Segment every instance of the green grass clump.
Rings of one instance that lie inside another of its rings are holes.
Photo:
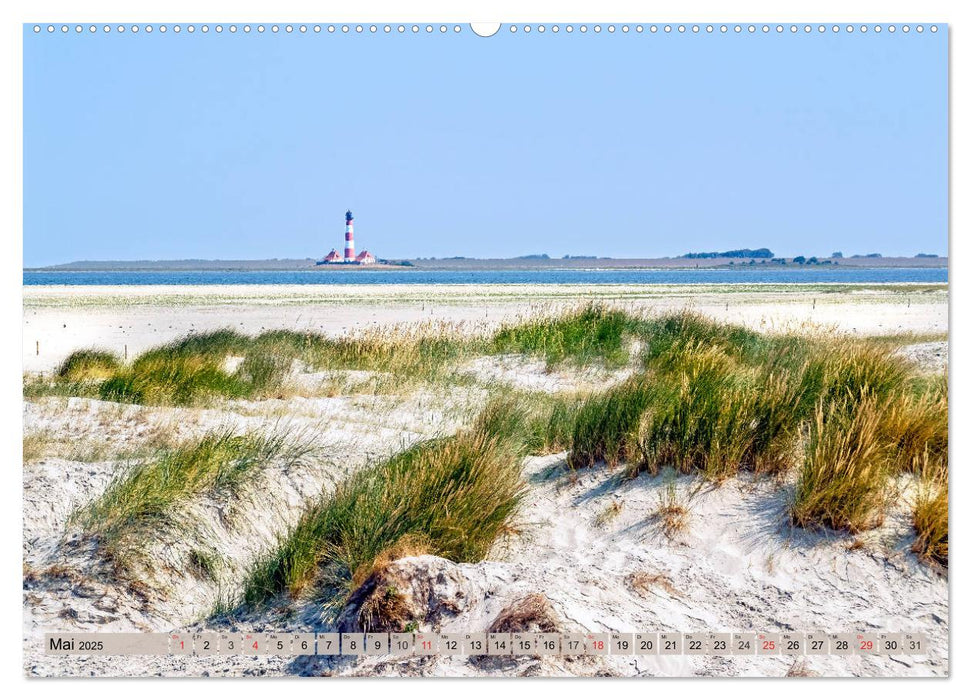
[[[222,562],[220,557],[217,552],[201,549],[191,549],[188,555],[187,568],[192,575],[201,580],[217,581]]]
[[[341,601],[355,585],[360,584],[389,552],[405,548],[439,555],[457,561],[478,561],[484,558],[498,536],[507,531],[523,493],[520,465],[523,447],[507,436],[491,432],[509,421],[501,406],[493,406],[475,427],[450,437],[423,442],[355,474],[310,509],[277,548],[254,566],[245,588],[244,602],[257,605],[282,592],[298,595],[309,589]]]
[[[231,329],[221,329],[202,333],[192,333],[167,344],[149,350],[141,355],[140,359],[147,361],[160,357],[179,356],[207,357],[214,359],[220,359],[230,355],[243,355],[252,339]]]
[[[720,479],[736,474],[752,450],[758,423],[754,420],[755,394],[744,385],[718,376],[701,373],[680,382],[676,377],[674,385],[654,395],[664,398],[654,402],[644,415],[638,429],[637,442],[638,449],[629,462],[627,472],[631,477],[645,468],[655,475],[662,466],[672,466],[683,472],[701,471],[711,478]]]
[[[144,404],[160,404],[193,405],[218,397],[241,398],[249,393],[247,385],[239,378],[223,370],[221,360],[199,355],[165,355],[153,352],[149,355],[138,358],[131,367],[127,367],[105,380],[99,387],[99,395],[102,400]]]
[[[56,373],[59,379],[69,382],[79,382],[104,379],[112,375],[121,365],[119,358],[111,352],[95,349],[86,349],[73,352],[62,362]]]
[[[195,335],[144,353],[128,367],[121,369],[100,386],[102,399],[140,403],[192,405],[218,398],[263,398],[283,395],[286,382],[295,361],[299,360],[309,368],[362,370],[389,374],[399,388],[406,381],[439,379],[452,372],[457,361],[466,356],[474,343],[459,341],[444,329],[423,327],[409,329],[393,328],[375,329],[336,339],[314,333],[282,330],[270,331],[254,337],[242,336],[231,330]],[[226,359],[231,356],[244,358],[232,374],[224,369]]]
[[[855,532],[881,524],[892,477],[902,472],[921,473],[929,462],[947,469],[948,437],[947,378],[932,380],[915,376],[904,360],[895,354],[893,346],[884,342],[836,337],[828,341],[817,340],[803,374],[804,397],[817,400],[817,412],[809,426],[808,441],[791,512],[793,522],[804,527],[827,527]]]
[[[821,402],[811,425],[804,463],[801,468],[790,508],[792,523],[807,529],[822,527],[857,532],[877,526],[883,521],[884,510],[889,498],[889,478],[892,472],[890,447],[881,435],[881,410],[879,401],[866,394],[856,401]]]
[[[423,323],[410,326],[377,327],[335,338],[315,333],[283,330],[266,332],[252,340],[252,347],[262,352],[299,359],[315,369],[358,370],[393,374],[398,380],[435,380],[453,372],[455,365],[483,347],[483,341],[461,336],[454,327],[439,324]]]
[[[581,401],[578,396],[564,395],[537,399],[541,409],[529,419],[530,435],[526,443],[529,454],[550,454],[571,449],[574,429]]]
[[[329,367],[366,370],[392,373],[400,377],[412,377],[424,379],[434,379],[448,372],[461,360],[469,356],[469,349],[466,344],[453,337],[446,331],[429,327],[413,329],[398,329],[378,330],[352,337],[333,341],[326,351],[324,362]]]
[[[567,462],[571,468],[582,468],[603,461],[612,466],[636,454],[638,434],[642,417],[649,408],[659,402],[658,389],[642,374],[600,394],[593,395],[583,402],[576,413],[571,441],[572,448]]]
[[[761,471],[782,471],[794,462],[800,415],[800,383],[792,381],[787,369],[757,370],[743,365],[719,344],[702,345],[693,337],[677,343],[668,343],[664,354],[656,356],[653,369],[584,402],[575,419],[570,465],[579,468],[603,461],[612,466],[626,460],[629,477],[645,469],[655,474],[663,466],[672,466],[684,472],[699,470],[714,479],[726,478],[745,466]]]
[[[446,328],[429,324],[420,324],[414,327],[379,327],[336,338],[310,332],[280,330],[264,333],[252,340],[251,347],[263,353],[292,358],[299,358],[310,366],[319,369],[344,369],[394,373],[402,377],[409,376],[427,377],[435,376],[448,369],[450,364],[465,356],[467,347]]]
[[[762,472],[782,473],[804,462],[798,523],[844,522],[840,527],[863,527],[857,514],[839,516],[848,505],[831,502],[832,515],[813,516],[826,510],[822,503],[836,494],[826,488],[826,477],[854,482],[881,481],[884,471],[914,470],[925,454],[946,463],[947,443],[946,383],[918,381],[891,344],[841,336],[765,335],[684,312],[646,320],[640,330],[646,343],[644,373],[584,402],[575,417],[569,465],[580,468],[602,461],[612,466],[626,461],[628,476],[669,466],[684,472],[699,471],[715,481],[734,475],[742,468]],[[853,449],[864,450],[856,414],[870,416],[873,433],[865,438],[879,456],[874,475],[864,474]],[[842,407],[822,428],[813,429],[818,406]],[[831,457],[838,458],[834,470],[828,472],[819,465]],[[807,506],[808,491],[816,491],[817,504]],[[811,438],[803,450],[803,435]]]
[[[585,364],[598,360],[609,366],[622,366],[629,361],[628,342],[640,326],[640,321],[623,311],[596,304],[592,304],[562,315],[506,325],[496,332],[492,339],[492,353],[519,353],[542,356],[550,366],[569,360],[578,364]]]
[[[523,454],[544,455],[567,450],[571,445],[575,420],[582,400],[580,396],[568,393],[551,395],[539,393],[511,392],[491,400],[477,416],[474,427],[490,434],[504,437]]]
[[[694,346],[680,353],[676,371],[659,372],[651,376],[654,400],[642,417],[638,430],[636,455],[629,462],[627,472],[630,477],[645,469],[655,475],[661,467],[672,466],[683,472],[702,471],[708,478],[719,480],[735,475],[742,467],[762,472],[783,472],[795,463],[799,420],[799,388],[784,371],[756,372],[741,366],[717,346],[706,348]]]
[[[251,390],[244,381],[222,369],[228,355],[243,352],[247,341],[246,337],[230,330],[221,330],[202,334],[193,334],[163,346],[151,349],[140,355],[128,366],[120,368],[99,385],[99,396],[103,400],[145,404],[163,404],[192,405],[219,397],[243,397]]]
[[[237,386],[242,386],[242,393],[249,397],[264,398],[281,392],[292,367],[293,358],[281,353],[276,353],[257,347],[248,351],[234,376]]]
[[[677,347],[695,346],[718,349],[735,359],[746,364],[753,364],[765,361],[771,350],[781,342],[781,337],[775,337],[753,331],[741,326],[717,322],[699,313],[690,311],[681,311],[645,320],[641,333],[648,343],[644,355],[645,366],[654,367],[660,358],[673,356]]]
[[[205,493],[235,494],[242,484],[273,459],[299,460],[308,450],[285,433],[266,437],[255,433],[236,434],[229,430],[208,433],[200,439],[163,452],[155,459],[137,464],[115,479],[100,497],[83,509],[75,513],[72,519],[87,535],[96,539],[104,554],[109,558],[121,561],[130,547],[144,538],[151,538],[160,528],[179,523],[179,509],[191,499]]]

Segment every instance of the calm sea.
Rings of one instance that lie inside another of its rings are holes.
[[[23,285],[215,285],[280,284],[550,284],[663,284],[850,283],[947,283],[947,268],[828,268],[641,270],[485,270],[463,271],[425,270],[360,270],[252,271],[201,271],[23,272]]]

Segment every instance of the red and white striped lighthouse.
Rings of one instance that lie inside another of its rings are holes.
[[[354,236],[353,229],[353,214],[349,209],[346,213],[345,241],[344,258],[345,262],[353,262],[355,258]]]

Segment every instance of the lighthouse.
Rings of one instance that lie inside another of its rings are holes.
[[[346,220],[345,237],[344,262],[353,262],[355,259],[355,254],[353,224],[354,221],[352,212],[348,209],[345,216]]]
[[[355,255],[354,232],[353,228],[354,220],[352,212],[347,210],[345,216],[345,244],[343,256],[334,248],[322,259],[317,261],[315,265],[359,265],[364,266],[376,264],[380,261],[366,249],[359,254]]]

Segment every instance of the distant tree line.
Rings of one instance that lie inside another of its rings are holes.
[[[718,252],[706,252],[688,253],[679,257],[689,259],[733,258],[761,258],[770,259],[774,257],[774,253],[767,248],[761,248],[757,249],[741,249]]]

